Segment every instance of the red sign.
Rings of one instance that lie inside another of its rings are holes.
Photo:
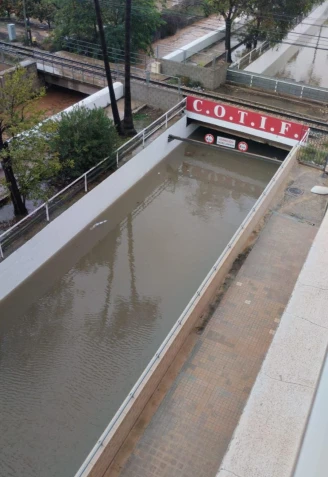
[[[204,140],[205,138],[205,142],[209,144],[213,144],[215,140],[214,136],[211,134],[206,134]]]
[[[238,150],[242,152],[246,152],[248,149],[248,144],[246,142],[242,141],[240,143],[239,141],[237,148],[238,146]]]
[[[226,122],[226,128],[231,123],[250,129],[267,132],[268,133],[297,141],[302,139],[304,135],[309,129],[308,127],[298,123],[282,120],[282,119],[243,109],[194,97],[187,96],[187,111],[198,115]]]

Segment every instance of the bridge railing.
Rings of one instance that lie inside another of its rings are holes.
[[[235,62],[230,65],[229,69],[236,69],[238,70],[243,69],[249,65],[251,63],[258,58],[266,51],[270,48],[270,42],[266,41],[263,43],[258,47],[253,49],[239,59]]]
[[[241,85],[264,90],[268,90],[278,94],[278,93],[296,97],[300,99],[305,99],[320,102],[328,102],[328,89],[306,85],[293,81],[283,80],[253,73],[251,72],[247,72],[234,69],[228,69],[227,74],[227,80],[229,83]]]
[[[116,150],[114,154],[105,158],[97,164],[46,201],[40,205],[25,217],[0,235],[0,261],[7,257],[16,249],[58,216],[71,205],[107,176],[110,171],[114,171],[119,167],[122,160],[128,160],[140,150],[146,146],[146,141],[152,136],[161,128],[167,128],[171,120],[185,111],[186,100],[184,99]]]

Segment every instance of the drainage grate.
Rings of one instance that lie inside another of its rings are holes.
[[[294,187],[289,187],[287,190],[287,192],[289,195],[298,196],[303,194],[304,193],[301,189]]]

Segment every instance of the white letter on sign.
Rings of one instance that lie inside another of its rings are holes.
[[[202,105],[203,101],[199,100],[195,100],[193,103],[193,107],[195,111],[200,112],[203,110],[201,109],[197,109],[198,102],[199,103],[201,103]]]
[[[223,118],[225,116],[226,112],[225,108],[221,105],[216,105],[218,106],[215,106],[214,110],[214,114],[219,118]]]
[[[267,117],[265,117],[261,116],[261,120],[260,127],[258,128],[265,130],[266,123],[267,119]]]
[[[280,134],[284,134],[283,135],[287,132],[288,132],[289,128],[291,125],[291,123],[283,122],[282,120],[281,125],[281,127]]]
[[[238,114],[240,114],[240,118],[239,122],[242,124],[244,124],[244,120],[247,115],[248,117],[248,113],[244,111],[239,111],[238,109]]]

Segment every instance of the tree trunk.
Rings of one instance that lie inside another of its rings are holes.
[[[123,125],[124,133],[129,136],[133,136],[137,133],[134,128],[132,111],[131,98],[131,36],[131,14],[132,0],[126,0],[125,19],[125,97],[124,116]]]
[[[261,18],[257,17],[256,24],[256,29],[253,41],[254,49],[257,47],[258,39],[260,31],[261,22]]]
[[[16,216],[19,215],[27,215],[28,212],[24,203],[18,187],[16,179],[14,175],[12,167],[10,162],[10,158],[6,158],[1,161],[1,164],[4,171],[6,181],[8,185],[10,192],[11,200],[13,204],[14,208],[14,212]]]
[[[226,28],[225,35],[225,44],[226,56],[226,60],[228,63],[232,63],[231,46],[231,18],[229,17],[227,18],[225,18],[225,24]]]
[[[103,25],[100,8],[99,0],[94,0],[97,21],[99,32],[99,34],[102,50],[106,75],[109,91],[114,122],[117,131],[121,136],[123,133],[119,114],[115,95],[113,85],[110,67],[105,37]]]

